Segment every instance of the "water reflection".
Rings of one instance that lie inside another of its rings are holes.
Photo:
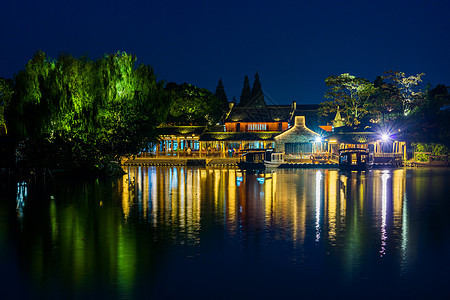
[[[336,170],[281,170],[265,174],[247,174],[235,169],[202,169],[175,167],[168,168],[129,168],[128,175],[123,178],[122,203],[124,218],[128,219],[132,210],[138,214],[138,218],[155,226],[170,226],[176,234],[174,238],[183,238],[185,243],[194,244],[199,243],[202,220],[206,216],[227,230],[229,236],[246,236],[246,232],[258,232],[265,230],[265,238],[288,240],[298,248],[310,238],[331,247],[345,246],[354,260],[364,248],[363,243],[368,230],[376,230],[380,239],[378,252],[382,258],[386,254],[390,244],[401,240],[402,257],[406,260],[408,226],[404,170],[391,170],[363,172],[340,172]],[[368,228],[372,223],[376,228]]]
[[[17,189],[16,204],[16,208],[17,214],[19,221],[22,221],[27,197],[28,191],[28,187],[26,182],[21,181],[17,183]]]
[[[203,282],[212,288],[223,282],[242,281],[269,286],[272,281],[296,283],[295,278],[319,289],[323,280],[338,287],[344,282],[369,282],[397,276],[410,276],[423,255],[435,259],[430,253],[438,253],[440,258],[445,260],[446,251],[436,245],[449,244],[447,218],[436,203],[441,205],[449,187],[447,173],[425,173],[421,170],[375,170],[368,172],[340,172],[336,170],[290,169],[261,174],[248,174],[232,168],[130,167],[127,174],[118,180],[58,184],[47,192],[40,193],[23,182],[15,186],[14,218],[21,229],[19,235],[14,227],[8,231],[16,233],[19,264],[27,269],[34,285],[48,291],[49,296],[58,298],[68,290],[73,290],[76,297],[92,290],[101,291],[108,290],[120,297],[129,298],[146,291],[163,291],[172,297],[170,282],[185,283]],[[192,278],[185,275],[196,272]]]

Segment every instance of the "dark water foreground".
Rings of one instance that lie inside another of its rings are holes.
[[[117,180],[60,179],[43,185],[5,180],[1,181],[0,212],[0,228],[1,298],[105,298],[199,299],[318,298],[335,297],[379,299],[406,298],[448,299],[450,295],[450,169],[406,169],[352,173],[333,170],[296,169],[261,175],[244,174],[234,169],[201,169],[181,167],[136,167],[129,169],[129,174]]]

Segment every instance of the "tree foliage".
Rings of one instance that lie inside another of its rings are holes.
[[[398,115],[402,115],[402,103],[399,101],[400,97],[400,92],[396,86],[392,83],[386,82],[382,76],[378,76],[374,82],[375,92],[372,97],[373,102],[373,106],[371,111],[372,119],[377,123],[385,123],[397,119]]]
[[[4,135],[8,133],[5,115],[11,101],[13,94],[13,81],[10,79],[6,79],[2,77],[0,77],[0,135],[3,130]]]
[[[225,113],[228,109],[229,106],[228,101],[223,83],[221,79],[220,79],[216,88],[214,95],[219,101],[221,105],[222,112]]]
[[[249,102],[248,106],[259,107],[265,107],[266,105],[264,98],[264,96],[261,85],[258,72],[257,74],[256,72],[255,77],[255,78],[251,92],[250,102]]]
[[[402,111],[405,116],[409,114],[418,104],[421,98],[422,94],[420,91],[416,91],[416,88],[422,80],[421,77],[425,75],[424,73],[420,73],[415,75],[411,75],[407,77],[404,72],[388,70],[383,77],[387,82],[391,83],[396,86],[399,92],[397,101],[402,102]]]
[[[360,78],[346,73],[345,74],[330,76],[324,80],[328,88],[324,98],[332,99],[333,100],[323,102],[319,110],[321,115],[327,115],[336,112],[339,107],[345,115],[346,124],[350,125],[358,125],[363,117],[369,113],[371,103],[370,98],[375,92],[375,88],[373,84],[364,78]]]
[[[248,106],[249,102],[250,104],[251,96],[251,91],[250,86],[249,79],[247,75],[245,75],[244,80],[244,82],[240,98],[239,106]]]
[[[168,107],[168,101],[161,81],[157,81],[152,68],[145,65],[135,66],[136,57],[124,52],[108,55],[95,61],[85,58],[77,59],[64,53],[56,60],[49,59],[44,52],[38,52],[15,77],[15,93],[10,114],[10,119],[16,134],[34,141],[47,142],[64,150],[66,155],[77,166],[93,165],[100,168],[110,161],[115,160],[122,156],[137,153],[156,137],[154,128],[166,118]]]
[[[168,118],[168,122],[175,124],[206,125],[211,125],[216,123],[222,115],[222,110],[219,108],[223,107],[218,98],[213,95],[209,90],[197,87],[186,83],[179,85],[175,83],[168,83],[166,86],[166,90],[170,99],[170,109]]]

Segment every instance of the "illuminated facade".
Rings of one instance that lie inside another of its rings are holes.
[[[333,157],[337,157],[339,149],[353,148],[370,149],[374,152],[374,164],[401,164],[402,160],[406,160],[407,156],[406,141],[403,140],[398,136],[394,134],[384,135],[380,131],[373,128],[373,125],[368,126],[362,125],[357,126],[341,126],[336,128],[328,134],[326,140],[328,144],[327,150]]]
[[[306,127],[305,120],[305,116],[296,116],[294,126],[288,130],[280,134],[275,137],[276,145],[276,152],[283,152],[289,155],[306,155],[309,157],[311,153],[315,152],[315,141],[319,134]]]
[[[155,156],[190,157],[225,157],[238,156],[244,151],[251,149],[274,149],[276,146],[275,141],[275,137],[281,133],[287,131],[294,125],[294,121],[297,116],[308,116],[307,121],[316,127],[318,105],[298,105],[294,101],[291,105],[270,105],[262,107],[241,107],[230,104],[230,109],[225,118],[223,125],[218,125],[208,128],[205,126],[160,126],[158,129],[159,143],[150,150]]]
[[[230,150],[234,153],[239,154],[248,149],[267,149],[276,147],[276,136],[292,127],[296,116],[305,115],[311,116],[310,120],[317,120],[317,115],[318,105],[297,105],[295,101],[290,105],[277,105],[261,107],[242,107],[231,105],[230,110],[225,119],[224,124],[224,132],[205,132],[200,139],[208,147],[216,147],[223,150],[224,155]]]

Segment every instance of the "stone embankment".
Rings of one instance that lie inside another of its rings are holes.
[[[238,158],[175,158],[131,158],[123,161],[121,165],[128,166],[216,166],[237,167]]]

